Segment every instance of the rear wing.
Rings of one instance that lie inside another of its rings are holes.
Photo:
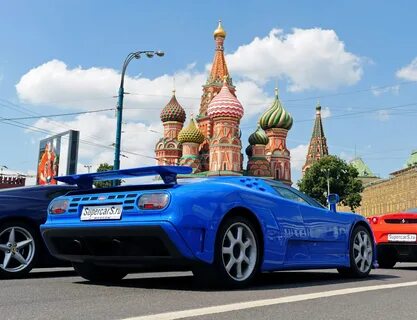
[[[151,167],[146,167],[127,169],[115,170],[84,174],[78,174],[66,176],[62,176],[54,177],[55,180],[72,185],[78,185],[79,188],[86,189],[92,188],[94,181],[113,180],[141,177],[146,176],[159,175],[165,184],[177,184],[177,174],[188,174],[192,172],[192,168],[184,166],[149,166]]]

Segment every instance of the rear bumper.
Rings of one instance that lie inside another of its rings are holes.
[[[191,265],[195,259],[187,245],[169,222],[156,225],[102,226],[80,226],[52,227],[44,224],[41,228],[42,235],[51,254],[57,258],[74,262],[89,262],[99,265],[144,268],[155,266],[184,266]]]
[[[377,244],[377,255],[392,254],[396,257],[396,261],[401,262],[417,262],[417,243],[398,243],[394,242],[392,243],[383,243]]]

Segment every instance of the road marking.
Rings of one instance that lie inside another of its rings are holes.
[[[357,293],[380,290],[406,287],[417,286],[417,281],[408,282],[360,287],[341,289],[329,291],[305,294],[296,295],[284,297],[251,301],[222,305],[170,312],[149,315],[127,318],[123,320],[171,320],[208,315],[242,310],[261,307],[296,302],[324,298]]]

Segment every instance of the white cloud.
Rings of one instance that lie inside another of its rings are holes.
[[[107,68],[90,68],[86,69],[79,67],[71,69],[64,62],[57,60],[52,60],[30,70],[22,76],[16,88],[19,99],[24,102],[36,105],[51,105],[62,108],[72,108],[85,110],[116,107],[116,99],[112,97],[117,93],[117,89],[120,79],[120,74],[115,70]],[[201,85],[205,82],[207,76],[200,73],[194,72],[192,64],[185,71],[181,71],[173,75],[162,75],[154,79],[125,77],[125,92],[131,93],[125,95],[124,104],[126,118],[127,117],[147,122],[157,121],[161,110],[170,99],[173,86],[173,78],[175,78],[178,99],[188,113],[192,110],[198,110],[200,101],[199,97],[202,91]]]
[[[390,118],[390,111],[388,110],[380,110],[376,112],[376,118],[380,121],[384,122],[389,120]]]
[[[311,89],[334,89],[342,86],[356,84],[361,78],[363,73],[362,66],[362,60],[357,56],[347,51],[344,44],[338,37],[334,30],[324,30],[319,28],[307,29],[295,29],[286,35],[281,29],[274,29],[264,38],[256,38],[249,44],[240,46],[235,52],[226,56],[231,73],[246,77],[260,83],[273,79],[279,78],[288,79],[290,83],[289,91],[301,91]]]
[[[417,57],[415,58],[414,58],[410,64],[402,68],[396,72],[396,76],[401,79],[412,81],[417,81]]]
[[[329,107],[324,107],[321,111],[321,116],[323,119],[326,118],[331,117],[332,114],[331,111]]]
[[[393,94],[398,95],[400,87],[399,85],[393,85],[395,86],[379,87],[374,86],[371,88],[373,96],[379,96],[386,93],[390,93]]]
[[[290,148],[291,160],[291,166],[293,170],[301,171],[304,164],[305,164],[307,152],[309,146],[307,145],[301,144],[297,146],[291,149]]]

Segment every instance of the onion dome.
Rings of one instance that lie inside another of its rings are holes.
[[[160,118],[162,122],[173,121],[184,123],[186,118],[186,114],[184,110],[180,104],[178,102],[175,95],[175,91],[174,89],[173,94],[173,95],[171,99],[161,112],[160,117]]]
[[[226,33],[222,26],[221,21],[220,19],[219,22],[217,29],[214,31],[213,36],[214,34],[214,38],[221,37],[225,38],[226,37]]]
[[[201,144],[204,140],[205,138],[203,134],[197,127],[195,124],[194,119],[192,118],[189,123],[187,127],[182,128],[178,135],[178,141],[182,143],[192,142],[195,143]]]
[[[220,91],[211,101],[208,106],[207,113],[210,118],[223,117],[232,117],[236,118],[241,119],[244,113],[243,107],[239,101],[230,91],[227,85],[227,81],[225,77],[222,87]]]
[[[269,139],[265,132],[262,128],[258,126],[257,130],[249,136],[248,143],[249,141],[250,145],[267,145],[269,141]]]
[[[288,130],[292,129],[291,128],[293,123],[293,119],[291,115],[285,110],[280,101],[278,97],[278,89],[275,89],[275,98],[273,103],[268,110],[264,112],[259,121],[260,124],[263,130],[274,128],[280,128]]]
[[[248,157],[252,157],[253,154],[252,145],[248,145],[245,150],[245,152]]]

